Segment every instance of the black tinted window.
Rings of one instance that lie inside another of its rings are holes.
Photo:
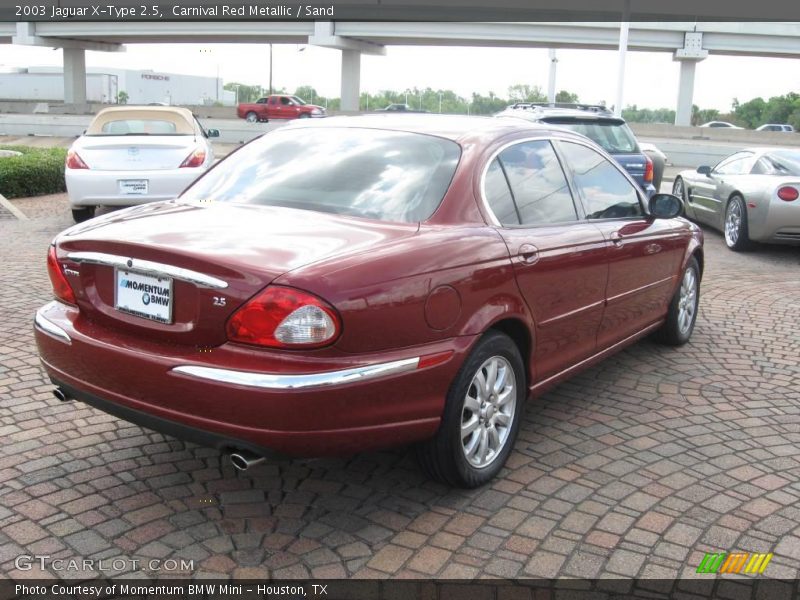
[[[186,200],[228,202],[287,207],[363,217],[388,221],[413,222],[428,219],[438,207],[450,183],[460,156],[460,147],[452,141],[432,136],[400,132],[352,128],[311,127],[299,129],[281,129],[268,134],[244,147],[203,176],[181,196]]]
[[[564,127],[581,134],[589,138],[611,154],[634,153],[640,152],[636,139],[627,125],[623,122],[607,119],[587,120],[583,121],[571,119],[548,118],[546,122]]]
[[[505,225],[519,225],[520,221],[519,216],[510,191],[507,180],[499,163],[498,159],[494,159],[488,168],[484,182],[484,190],[486,201],[500,224]]]
[[[542,140],[521,143],[508,148],[499,155],[499,159],[506,174],[522,224],[533,225],[577,220],[577,215],[571,194],[564,174],[557,157],[549,141]]]
[[[634,186],[618,169],[599,153],[585,146],[562,141],[561,145],[568,164],[573,173],[575,183],[584,201],[587,211],[587,219],[623,218],[643,215],[638,194]]]

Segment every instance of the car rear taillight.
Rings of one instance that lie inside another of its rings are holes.
[[[186,167],[193,168],[202,166],[204,162],[206,157],[206,153],[204,149],[198,148],[193,151],[183,162],[180,166],[181,169]]]
[[[653,162],[651,158],[647,156],[645,156],[646,163],[644,177],[644,182],[652,183],[654,175]]]
[[[783,186],[777,190],[777,194],[778,198],[784,201],[790,202],[796,200],[800,196],[800,192],[795,187],[789,186]]]
[[[314,348],[331,344],[341,333],[341,321],[335,309],[321,299],[309,293],[288,287],[270,286],[249,301],[232,315],[228,322],[226,330],[228,338],[231,341],[261,346],[284,348]]]
[[[78,153],[73,150],[69,150],[66,159],[65,164],[66,168],[71,169],[89,169],[88,165],[86,164],[78,154]]]
[[[57,260],[56,251],[54,246],[49,247],[47,259],[47,265],[48,273],[53,289],[54,294],[57,299],[67,303],[75,305],[76,301],[74,292],[66,278]]]

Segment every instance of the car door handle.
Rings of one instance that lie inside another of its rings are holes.
[[[527,243],[521,245],[518,252],[518,256],[521,262],[528,264],[532,264],[536,263],[539,259],[539,252],[538,248],[532,245]]]
[[[621,246],[623,242],[623,237],[619,232],[615,231],[616,232],[612,232],[609,236],[610,241],[617,247]]]

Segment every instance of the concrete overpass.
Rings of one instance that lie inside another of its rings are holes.
[[[96,22],[0,23],[0,42],[59,48],[64,48],[65,103],[85,104],[85,50],[122,51],[127,43],[278,43],[309,44],[341,50],[341,97],[343,110],[357,110],[360,91],[360,58],[362,54],[384,54],[388,45],[527,47],[596,49],[617,49],[620,38],[620,24],[611,22],[498,23],[476,22],[339,22],[319,21],[273,22],[265,21],[237,22],[235,27],[223,21],[179,22],[128,21],[115,23],[112,28]],[[669,52],[681,63],[678,86],[676,125],[690,124],[696,63],[712,54],[800,58],[800,23],[639,22],[630,24],[627,45],[629,50]]]

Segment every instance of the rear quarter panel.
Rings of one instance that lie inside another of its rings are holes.
[[[381,247],[378,251],[325,261],[288,273],[275,282],[308,290],[322,297],[335,306],[342,317],[343,333],[335,346],[346,352],[368,352],[415,345],[465,335],[481,334],[494,322],[505,317],[515,317],[530,323],[528,312],[520,296],[506,246],[494,230],[483,226],[439,227],[423,226],[418,234]]]

